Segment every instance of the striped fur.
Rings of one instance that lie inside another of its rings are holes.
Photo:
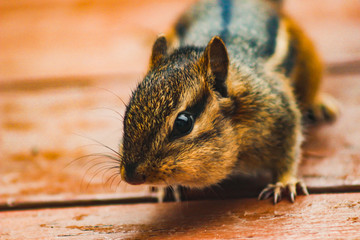
[[[271,188],[277,196],[278,186],[288,186],[292,195],[294,187],[298,182],[296,178],[297,166],[301,156],[302,128],[302,115],[310,109],[327,109],[326,103],[319,100],[318,87],[320,83],[321,70],[320,63],[310,42],[298,27],[281,11],[281,1],[259,0],[203,0],[198,2],[181,17],[173,30],[168,43],[165,37],[159,37],[154,45],[148,73],[133,93],[125,114],[121,172],[124,179],[134,179],[151,185],[181,185],[200,188],[216,184],[234,175],[254,175],[266,171],[272,174],[274,183],[281,183]],[[178,114],[185,111],[194,117],[195,124],[190,134],[174,139],[171,134]],[[336,116],[334,107],[332,116]],[[315,68],[308,64],[315,63]]]

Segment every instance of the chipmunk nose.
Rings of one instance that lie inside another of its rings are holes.
[[[133,185],[137,185],[142,184],[144,183],[146,179],[145,175],[142,174],[137,171],[137,168],[138,164],[128,164],[124,166],[124,167],[121,174],[122,174],[123,179],[128,183]]]

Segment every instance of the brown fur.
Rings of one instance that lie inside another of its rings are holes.
[[[319,93],[322,68],[312,44],[292,20],[281,14],[281,19],[277,41],[285,40],[290,49],[276,48],[271,65],[259,57],[259,68],[246,65],[236,58],[229,59],[227,47],[220,37],[214,36],[205,47],[179,46],[180,35],[173,31],[170,45],[164,36],[159,37],[154,44],[148,73],[133,94],[125,114],[123,147],[121,163],[121,174],[124,180],[132,184],[171,185],[181,185],[200,188],[216,184],[235,175],[254,175],[266,171],[272,174],[273,182],[260,194],[260,198],[267,198],[270,194],[274,194],[274,203],[278,201],[283,188],[288,188],[292,202],[296,194],[295,186],[299,183],[306,194],[306,186],[297,180],[297,167],[301,157],[302,129],[302,118],[308,111],[312,111],[315,120],[327,120],[334,119],[337,113],[335,107],[329,107]],[[193,129],[181,136],[174,135],[175,123],[179,115],[185,113],[194,118]],[[180,21],[181,28],[186,28],[190,26],[192,18],[190,14],[185,14]],[[283,65],[283,61],[294,60],[294,67]],[[264,6],[268,7],[275,3],[280,5],[280,1],[264,2]],[[286,73],[287,67],[291,70],[288,77]],[[280,7],[276,4],[275,11],[280,11]],[[276,50],[284,52],[277,56]],[[290,47],[297,51],[291,54]]]
[[[327,121],[334,121],[339,113],[338,107],[336,101],[329,96],[320,92],[320,88],[323,72],[323,65],[321,60],[317,53],[315,48],[312,42],[294,20],[284,14],[283,18],[286,24],[290,37],[291,42],[298,51],[295,62],[296,64],[295,68],[292,73],[292,83],[294,87],[295,94],[298,100],[299,106],[303,113],[306,114],[310,111],[314,120],[318,122]]]

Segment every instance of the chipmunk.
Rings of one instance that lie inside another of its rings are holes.
[[[237,175],[255,175],[265,171],[272,173],[273,181],[259,194],[259,199],[265,199],[273,195],[274,204],[278,202],[284,190],[288,190],[290,200],[294,202],[296,195],[296,187],[300,186],[304,194],[308,194],[306,186],[297,177],[297,170],[301,155],[301,145],[303,141],[303,119],[307,117],[316,122],[334,121],[338,114],[338,109],[332,98],[319,92],[322,72],[322,66],[311,42],[295,22],[282,11],[281,1],[271,0],[199,0],[180,19],[168,36],[159,36],[153,45],[148,72],[133,94],[125,110],[120,170],[122,179],[131,184],[144,184],[164,186],[184,186],[196,188],[202,188],[210,186]]]

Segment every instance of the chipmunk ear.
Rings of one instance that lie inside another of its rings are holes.
[[[213,86],[215,90],[219,92],[223,97],[227,97],[227,92],[226,79],[228,74],[229,60],[227,50],[225,44],[219,36],[214,36],[210,41],[205,49],[203,57],[203,65],[206,72],[215,75],[215,81]]]
[[[166,36],[160,35],[156,40],[153,46],[152,51],[150,62],[150,68],[151,68],[160,60],[165,56],[167,55],[167,41],[165,37]]]

